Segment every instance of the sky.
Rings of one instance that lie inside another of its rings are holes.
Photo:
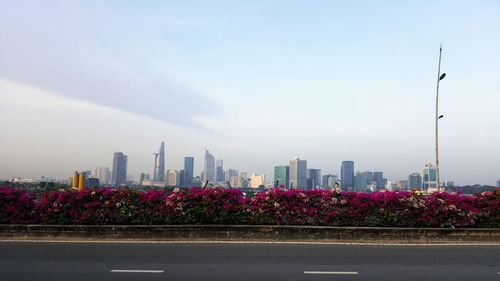
[[[112,165],[113,152],[121,151],[128,155],[129,173],[137,178],[140,172],[153,173],[153,152],[158,151],[161,141],[166,141],[166,169],[181,170],[184,156],[195,156],[195,174],[201,173],[205,147],[224,162],[224,167],[263,175],[272,180],[274,166],[287,164],[295,155],[308,161],[308,167],[322,169],[322,174],[339,174],[342,160],[353,160],[358,171],[382,171],[389,180],[404,179],[412,172],[422,172],[423,164],[434,162],[434,117],[439,44],[443,44],[442,71],[448,73],[440,86],[440,138],[441,180],[453,180],[457,184],[493,184],[500,176],[500,119],[497,112],[500,100],[500,1],[141,1],[39,1],[5,0],[0,2],[0,178],[47,176],[67,179],[73,171]]]

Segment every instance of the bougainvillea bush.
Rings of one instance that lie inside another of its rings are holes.
[[[254,197],[248,198],[238,189],[205,189],[197,188],[168,191],[153,190],[145,192],[109,189],[86,190],[82,191],[32,192],[19,189],[0,188],[0,224],[136,224],[150,225],[165,224],[249,224],[294,225],[355,226],[411,227],[500,227],[500,190],[484,192],[471,197],[459,194],[437,193],[425,196],[419,192],[380,192],[374,193],[340,192],[333,190],[287,190],[283,188],[257,193]]]

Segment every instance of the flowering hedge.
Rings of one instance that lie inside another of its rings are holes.
[[[238,189],[176,189],[170,192],[155,190],[144,192],[110,189],[85,190],[80,192],[74,191],[44,192],[31,192],[19,189],[0,188],[0,224],[168,224],[253,224],[298,225],[359,226],[416,227],[500,227],[500,190],[481,193],[473,197],[458,194],[438,193],[423,195],[417,192],[386,192],[372,193],[340,192],[329,190],[296,190],[274,189],[259,193],[249,199]]]

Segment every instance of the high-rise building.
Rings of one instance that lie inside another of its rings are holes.
[[[274,187],[280,187],[282,186],[289,187],[290,181],[290,170],[289,166],[275,166],[274,169]]]
[[[207,180],[210,182],[216,181],[215,180],[215,159],[213,155],[207,150],[205,150],[204,173],[203,171],[203,182],[206,182]]]
[[[307,161],[305,160],[300,160],[300,158],[296,156],[289,162],[290,185],[289,188],[295,188],[293,189],[302,188],[306,188],[307,186]]]
[[[225,171],[225,180],[226,182],[230,181],[231,177],[234,177],[239,175],[239,174],[238,170],[230,169],[229,169]]]
[[[338,180],[338,176],[336,175],[331,174],[327,174],[322,176],[322,187],[325,188],[335,188],[336,184]]]
[[[188,187],[191,187],[193,183],[194,171],[194,157],[184,157],[184,185]]]
[[[159,152],[154,154],[155,156],[154,175],[153,180],[157,182],[164,182],[165,180],[165,146],[163,141],[160,146]]]
[[[408,176],[409,188],[412,189],[422,189],[422,179],[419,173],[413,173]]]
[[[307,169],[307,187],[308,189],[319,188],[321,185],[321,170],[319,169]]]
[[[216,181],[219,182],[223,182],[225,179],[224,171],[223,166],[223,160],[221,159],[217,159],[216,162]]]
[[[344,161],[342,162],[341,171],[341,187],[342,191],[346,191],[351,190],[354,188],[354,162],[352,161]]]
[[[496,187],[500,188],[500,178],[499,178],[496,183]]]
[[[115,152],[114,155],[113,161],[112,178],[112,182],[111,182],[113,186],[117,186],[126,184],[127,180],[127,156],[125,155],[121,152]]]
[[[437,185],[436,168],[431,164],[429,163],[424,166],[423,171],[423,190],[429,190],[427,189],[437,190]]]
[[[355,190],[358,191],[364,192],[365,191],[368,189],[368,185],[372,184],[372,182],[375,182],[373,173],[369,171],[363,172],[359,172],[359,170],[356,174],[355,179]]]
[[[172,186],[178,186],[180,183],[180,174],[178,171],[172,170],[168,170],[167,173],[167,185]]]
[[[111,184],[111,172],[109,168],[110,167],[97,167],[95,170],[95,178],[98,178],[101,185],[107,185]]]
[[[379,171],[377,171],[373,173],[373,181],[377,183],[376,184],[377,189],[382,189],[384,188],[386,184],[386,180],[384,180],[384,177],[383,172]]]

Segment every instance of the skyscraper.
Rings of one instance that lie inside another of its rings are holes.
[[[204,182],[208,181],[211,182],[215,181],[215,159],[213,155],[207,150],[205,150],[205,160],[204,164],[203,181]]]
[[[352,161],[344,161],[342,162],[341,171],[341,187],[342,191],[346,191],[351,190],[354,188],[354,162]]]
[[[154,172],[154,176],[153,180],[157,182],[164,182],[165,180],[165,151],[164,142],[162,142],[160,146],[159,152],[156,154],[155,152],[155,161]]]
[[[235,177],[239,175],[239,171],[234,169],[229,169],[225,171],[225,181],[227,182],[231,180],[231,177]]]
[[[121,152],[116,152],[115,151],[113,160],[112,181],[112,185],[115,186],[126,184],[127,178],[127,156],[125,155]]]
[[[433,190],[437,190],[437,177],[436,168],[431,164],[429,163],[424,166],[423,171],[423,190],[427,190],[429,189]]]
[[[282,186],[289,187],[290,181],[290,170],[289,166],[275,166],[274,169],[274,187],[278,187]]]
[[[422,189],[422,179],[419,173],[413,173],[408,176],[409,188],[412,189]]]
[[[216,162],[216,181],[219,182],[223,182],[225,179],[224,171],[223,166],[223,160],[221,159],[217,159]]]
[[[189,187],[193,184],[194,170],[194,157],[184,157],[184,183],[182,183],[188,187]]]
[[[307,188],[310,189],[317,188],[321,186],[321,170],[319,169],[307,169]]]
[[[295,159],[290,160],[289,164],[290,170],[290,184],[289,188],[306,188],[307,186],[307,161],[305,160],[300,160],[297,156],[293,158]]]
[[[331,174],[327,174],[322,176],[322,187],[327,188],[335,188],[336,183],[338,180],[338,176],[336,175]]]
[[[97,167],[95,170],[95,177],[98,178],[101,185],[109,185],[111,182],[111,172],[109,168],[107,167]]]
[[[375,180],[377,189],[381,189],[385,188],[385,182],[383,174],[383,172],[379,171],[377,171],[373,173],[373,180],[374,182]]]
[[[357,172],[355,178],[355,190],[357,191],[361,191],[363,192],[367,190],[368,185],[369,185],[373,182],[375,182],[374,179],[373,173],[368,171],[364,172]]]

